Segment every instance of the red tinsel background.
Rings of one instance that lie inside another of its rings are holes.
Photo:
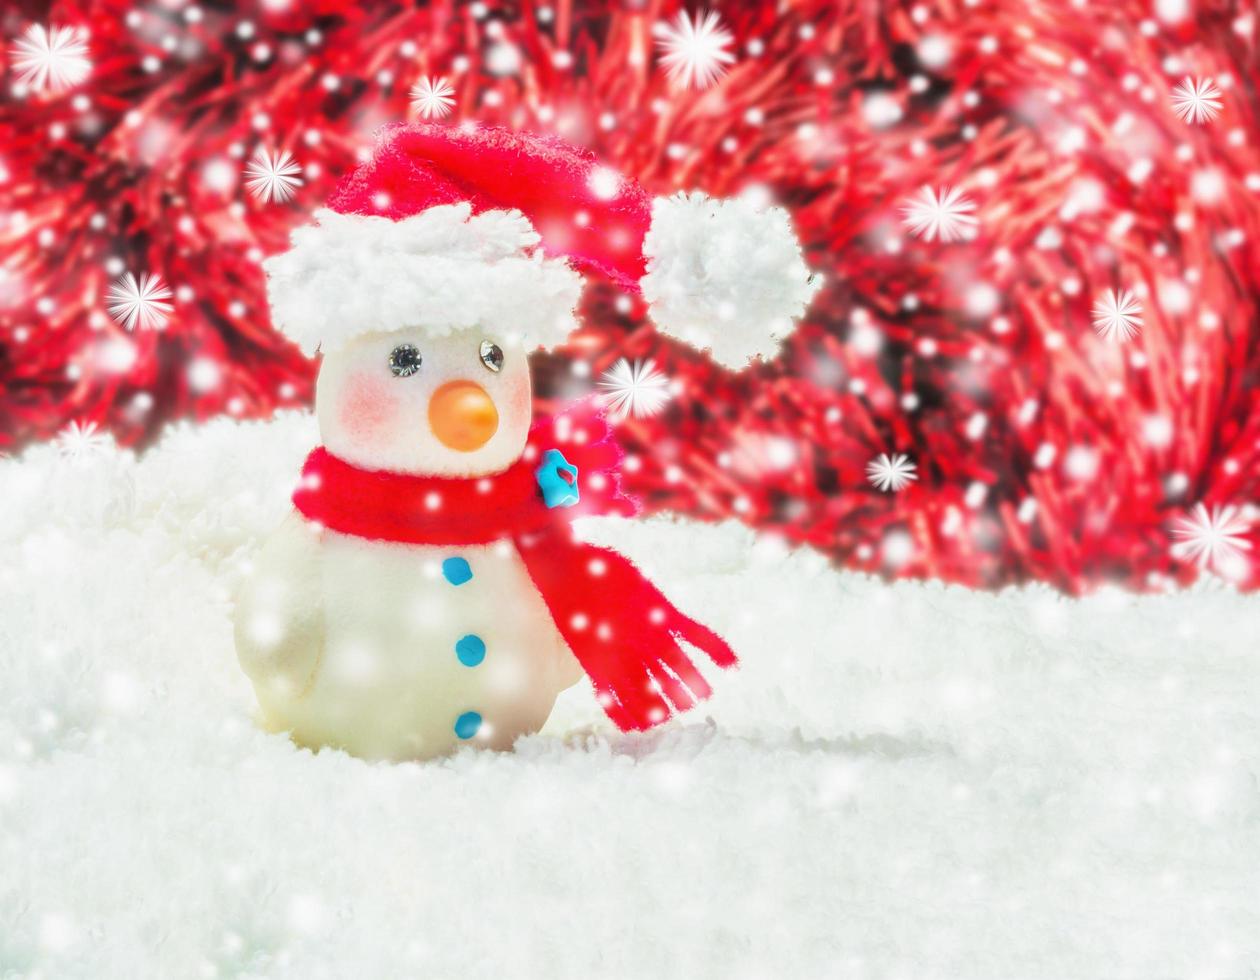
[[[654,333],[640,303],[603,284],[588,286],[584,328],[565,349],[534,359],[540,397],[550,401],[588,392],[619,358],[650,359],[673,383],[674,397],[659,416],[626,419],[619,432],[636,465],[627,484],[652,507],[710,519],[732,516],[863,569],[991,587],[1035,577],[1077,592],[1109,581],[1150,589],[1193,579],[1199,564],[1174,552],[1176,519],[1235,507],[1228,577],[1255,588],[1260,477],[1260,107],[1255,6],[1222,0],[965,0],[718,3],[713,8],[732,35],[730,70],[708,88],[680,88],[667,77],[655,31],[681,11],[677,2],[401,4],[287,0],[22,3],[0,14],[0,450],[92,423],[141,448],[173,418],[254,417],[310,402],[315,367],[269,328],[260,258],[281,248],[386,122],[415,116],[408,92],[422,77],[447,77],[455,90],[450,124],[473,119],[559,134],[594,151],[657,194],[694,187],[722,196],[758,184],[789,209],[824,288],[779,358],[735,375]],[[15,45],[31,24],[84,28],[91,74],[61,92],[19,84]],[[969,241],[926,241],[907,230],[902,209],[922,187],[959,187],[976,205],[979,233]],[[157,274],[175,291],[165,330],[127,330],[106,312],[109,287],[123,272]],[[291,152],[304,182],[287,203],[248,194],[243,170],[258,150]],[[1121,344],[1096,334],[1090,311],[1106,290],[1133,291],[1143,308],[1139,334]],[[1222,110],[1198,123],[1175,112],[1172,91],[1185,77],[1213,81]],[[879,453],[907,454],[919,477],[899,492],[880,492],[866,476]]]

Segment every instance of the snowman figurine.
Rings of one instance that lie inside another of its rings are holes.
[[[647,729],[711,693],[682,644],[727,667],[736,657],[720,637],[678,610],[622,554],[577,541],[569,525],[575,515],[634,513],[617,477],[620,454],[601,416],[587,403],[555,419],[532,419],[529,349],[563,341],[573,328],[584,270],[644,294],[658,327],[736,367],[775,348],[807,304],[814,287],[785,212],[748,197],[719,202],[694,193],[652,203],[640,187],[563,141],[491,128],[410,124],[384,129],[369,160],[344,179],[314,224],[294,231],[290,250],[265,262],[274,323],[309,352],[322,352],[315,407],[322,444],[309,455],[294,494],[294,510],[262,549],[238,597],[234,627],[239,660],[253,684],[266,725],[309,747],[332,746],[368,759],[426,759],[468,744],[502,749],[544,725],[559,692],[588,676],[601,707],[621,730]]]

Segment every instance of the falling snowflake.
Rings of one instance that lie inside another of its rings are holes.
[[[427,119],[445,117],[450,113],[455,103],[453,96],[455,91],[445,77],[424,77],[412,87],[410,92],[411,104],[420,116]]]
[[[915,464],[904,454],[889,455],[885,453],[870,462],[867,467],[868,480],[879,490],[897,492],[901,490],[917,477]]]
[[[287,150],[273,153],[261,147],[247,166],[245,172],[246,184],[255,197],[265,202],[274,201],[282,203],[289,200],[295,193],[294,188],[302,185],[303,181],[297,176],[302,170]]]
[[[599,386],[607,392],[602,396],[614,419],[619,421],[630,415],[637,417],[649,417],[659,413],[670,398],[667,376],[657,370],[652,359],[632,363],[623,357],[602,375]]]
[[[110,441],[108,436],[98,430],[97,423],[73,421],[61,431],[57,440],[57,446],[63,457],[73,460],[83,460],[102,453]]]
[[[717,12],[700,10],[693,21],[684,10],[679,12],[673,23],[658,23],[654,31],[657,35],[657,43],[664,53],[661,59],[670,80],[681,87],[707,88],[728,71],[725,65],[735,62],[735,55],[726,49],[735,41],[733,35],[722,25]]]
[[[1202,123],[1211,121],[1221,110],[1220,92],[1211,79],[1186,77],[1173,91],[1172,107],[1174,111],[1183,121],[1191,123]]]
[[[904,222],[912,233],[930,242],[935,236],[943,242],[949,242],[971,237],[979,222],[969,213],[975,210],[975,204],[956,188],[942,187],[938,191],[924,185],[917,197],[911,198],[903,209],[906,216]]]
[[[1171,552],[1174,557],[1196,561],[1202,570],[1210,566],[1228,578],[1242,577],[1240,568],[1244,559],[1242,552],[1251,548],[1251,543],[1242,536],[1249,530],[1249,524],[1241,517],[1239,508],[1231,505],[1224,506],[1214,505],[1211,511],[1201,502],[1196,504],[1191,517],[1177,518],[1172,533],[1181,540],[1172,546]]]
[[[115,319],[127,329],[161,330],[165,325],[174,307],[167,301],[173,295],[157,275],[141,274],[138,281],[132,273],[126,273],[111,285],[108,296],[108,310]]]
[[[17,41],[13,50],[14,57],[13,66],[18,72],[20,81],[36,91],[47,89],[58,92],[77,85],[85,79],[91,70],[85,33],[76,27],[43,26],[35,24],[29,27],[24,38]]]
[[[1118,292],[1108,289],[1096,303],[1093,309],[1094,326],[1100,337],[1111,342],[1124,342],[1136,336],[1142,323],[1141,314],[1143,309],[1130,290]]]

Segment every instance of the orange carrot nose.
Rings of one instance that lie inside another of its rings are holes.
[[[436,436],[446,447],[463,452],[471,452],[483,446],[497,432],[499,417],[493,401],[483,387],[472,381],[459,380],[444,383],[432,394],[428,408],[429,425]]]

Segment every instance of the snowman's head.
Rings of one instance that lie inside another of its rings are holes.
[[[364,467],[441,475],[475,475],[504,469],[522,452],[529,424],[529,383],[524,350],[564,343],[577,325],[575,314],[586,271],[643,296],[658,327],[738,371],[754,356],[772,355],[816,290],[786,212],[755,195],[722,201],[698,193],[653,200],[637,183],[600,164],[590,152],[555,139],[493,127],[412,123],[385,127],[370,157],[343,179],[312,224],[293,229],[290,249],[265,260],[273,324],[309,352],[322,351],[325,359],[317,389],[317,412],[327,449]],[[504,358],[498,371],[489,366],[482,349],[498,346]]]
[[[531,387],[526,352],[520,339],[506,333],[467,328],[436,337],[423,328],[360,334],[325,356],[317,382],[316,409],[323,445],[334,455],[363,468],[421,475],[468,477],[500,472],[518,459],[524,448],[531,420]]]

